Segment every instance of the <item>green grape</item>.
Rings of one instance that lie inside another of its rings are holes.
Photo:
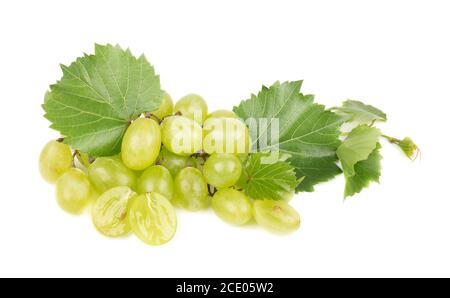
[[[252,217],[252,206],[250,200],[241,192],[234,189],[221,189],[215,193],[212,199],[211,204],[213,209],[217,215],[219,217],[226,222],[235,225],[242,225],[250,221]]]
[[[210,200],[208,196],[208,187],[206,182],[201,172],[197,169],[191,167],[187,167],[180,171],[177,175],[174,182],[174,187],[175,193],[172,201],[175,206],[183,208],[188,210],[195,211],[207,208],[209,206]]]
[[[200,125],[188,118],[181,116],[173,116],[165,119],[161,125],[162,135],[162,142],[165,148],[178,155],[188,156],[194,154],[202,149],[202,129]]]
[[[89,166],[88,171],[88,175],[89,179],[94,187],[101,193],[105,192],[105,191],[117,186],[127,186],[134,189],[136,185],[136,177],[133,171],[129,169],[122,163],[118,157],[99,157]]]
[[[91,214],[94,225],[99,232],[106,236],[113,237],[118,237],[123,236],[129,233],[130,229],[127,216],[129,207],[131,200],[136,194],[128,186],[118,186],[120,187],[115,187],[105,192],[95,200],[92,207]]]
[[[56,198],[59,205],[62,209],[70,213],[77,214],[81,213],[95,195],[95,192],[92,188],[88,178],[81,170],[75,168],[71,168],[58,178],[56,182]]]
[[[164,147],[161,150],[157,163],[163,166],[168,169],[172,176],[173,177],[175,177],[180,170],[186,167],[187,163],[188,163],[189,157],[187,156],[183,156],[177,155],[171,152]]]
[[[152,114],[158,118],[162,120],[164,117],[169,116],[173,114],[173,108],[174,108],[172,99],[168,93],[167,92],[163,92],[162,102],[161,103],[158,109],[150,113]]]
[[[163,196],[157,193],[145,193],[134,198],[129,209],[128,219],[131,229],[138,238],[150,245],[161,245],[171,240],[176,232],[177,224],[177,219],[175,211],[169,200]]]
[[[200,126],[204,122],[208,114],[208,109],[207,105],[205,101],[201,96],[194,94],[190,94],[181,98],[175,105],[174,109],[175,113],[181,113],[181,115],[196,121]]]
[[[65,144],[58,141],[54,140],[47,143],[41,152],[39,160],[39,166],[40,172],[42,176],[46,181],[50,183],[54,183],[63,173],[72,167],[73,163],[73,159],[71,151],[69,147]]]
[[[248,153],[250,148],[250,138],[248,129],[244,123],[238,119],[228,118],[211,118],[204,122],[203,131],[203,149],[207,154],[220,153],[224,153],[237,154]]]
[[[255,200],[253,208],[253,214],[255,219],[258,224],[269,230],[276,232],[282,233],[286,233],[294,231],[298,229],[300,225],[300,217],[296,210],[284,201],[266,200]]]
[[[203,166],[204,168],[205,161],[204,157],[195,155],[194,155],[190,157],[189,156],[186,167],[191,167],[201,170],[199,171],[203,171]]]
[[[242,171],[242,166],[239,158],[234,155],[230,154],[212,154],[206,161],[203,168],[203,173],[207,183],[218,188],[226,188],[234,185],[239,179],[241,175]]]
[[[124,163],[127,167],[133,170],[142,170],[153,164],[156,160],[160,151],[161,143],[161,131],[159,125],[154,120],[145,118],[139,118],[130,125],[125,133],[123,138],[121,156]]]
[[[206,120],[205,121],[211,118],[238,118],[236,114],[234,112],[227,110],[217,110],[213,112],[212,112],[208,115]]]
[[[160,165],[150,167],[144,171],[138,180],[137,187],[137,191],[139,194],[152,192],[156,192],[171,200],[173,196],[174,189],[173,180],[169,170],[164,167]]]

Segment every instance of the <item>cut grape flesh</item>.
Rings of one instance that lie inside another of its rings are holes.
[[[161,245],[171,240],[175,234],[177,226],[177,219],[175,211],[169,200],[163,196],[157,193],[145,193],[134,198],[129,210],[129,216],[128,218],[130,226],[134,234],[142,241],[150,245]]]

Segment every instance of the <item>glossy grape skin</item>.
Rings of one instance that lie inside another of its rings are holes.
[[[73,159],[71,151],[68,145],[58,141],[54,140],[47,143],[42,150],[40,154],[39,161],[39,166],[40,172],[42,176],[47,182],[51,183],[55,183],[58,178],[66,171],[72,167],[73,163]]]
[[[163,196],[157,193],[145,193],[134,198],[129,209],[128,221],[132,231],[142,241],[150,245],[161,245],[171,240],[175,234],[177,227],[177,219],[175,211],[169,200]]]
[[[124,163],[127,167],[133,170],[143,170],[153,164],[156,160],[159,154],[161,145],[161,131],[159,125],[154,120],[146,118],[139,118],[130,125],[125,133],[123,138],[121,156]]]
[[[296,230],[300,227],[300,217],[296,210],[284,201],[266,200],[255,200],[253,208],[253,214],[255,219],[258,224],[271,231],[279,233],[287,233],[292,232]]]
[[[188,118],[181,116],[173,116],[165,119],[161,125],[162,138],[162,142],[165,148],[175,154],[185,156],[189,156],[201,150],[202,148],[202,129],[200,125]]]
[[[228,118],[211,118],[204,122],[203,131],[203,151],[209,154],[218,153],[243,154],[248,153],[250,149],[250,138],[248,129],[245,124],[238,119]]]
[[[168,169],[171,174],[173,178],[175,178],[178,172],[182,169],[186,167],[188,162],[189,158],[188,156],[183,156],[177,155],[171,152],[164,147],[161,150],[160,154],[157,161],[158,164],[163,166]]]
[[[206,161],[203,167],[203,174],[208,184],[209,184],[218,188],[225,188],[233,186],[237,182],[241,176],[242,170],[242,166],[239,158],[234,155],[230,154],[212,154]]]
[[[250,201],[248,197],[240,191],[233,189],[221,189],[216,192],[213,197],[211,202],[212,208],[215,212],[217,216],[226,222],[233,225],[242,225],[248,223],[252,218],[252,206]]]
[[[152,114],[161,120],[165,117],[173,114],[173,109],[174,107],[172,99],[168,93],[167,92],[163,92],[162,100],[160,105],[158,109],[150,113]]]
[[[177,175],[174,182],[174,196],[172,201],[175,206],[186,209],[192,211],[196,211],[207,208],[210,203],[210,199],[208,196],[208,187],[206,182],[201,172],[197,169],[191,167],[187,167],[180,171]]]
[[[99,193],[102,193],[114,187],[121,186],[127,186],[133,189],[136,187],[136,177],[134,172],[126,167],[120,160],[118,157],[99,157],[89,166],[88,171],[88,177],[92,184]]]
[[[80,214],[94,197],[95,193],[86,175],[80,170],[75,168],[71,168],[58,178],[56,182],[56,198],[58,203],[61,208],[67,212],[74,214]]]
[[[174,110],[175,113],[181,113],[181,115],[196,121],[200,126],[204,122],[208,114],[208,109],[207,104],[204,99],[200,96],[195,94],[188,94],[180,99],[175,105]]]
[[[156,192],[171,200],[173,196],[174,188],[173,179],[168,169],[160,165],[155,165],[157,166],[152,166],[145,170],[141,175],[138,180],[137,187],[137,192],[140,194],[152,192]]]
[[[236,114],[234,112],[227,110],[217,110],[212,112],[207,116],[207,117],[205,121],[211,118],[238,118]]]

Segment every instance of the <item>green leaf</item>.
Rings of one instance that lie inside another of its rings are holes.
[[[335,109],[337,113],[348,117],[348,121],[352,121],[361,124],[370,124],[376,121],[386,121],[387,119],[386,114],[377,108],[370,105],[367,105],[359,101],[353,100],[348,100],[343,103],[342,107]]]
[[[285,161],[278,160],[280,154],[274,153],[272,158],[269,153],[261,153],[252,154],[249,159],[245,168],[245,174],[246,180],[242,186],[246,194],[253,199],[267,199],[280,200],[284,199],[283,194],[284,194],[294,191],[298,184],[294,168],[289,163]],[[274,157],[276,161],[271,161]]]
[[[398,141],[398,145],[403,152],[408,158],[412,160],[416,159],[419,154],[420,156],[420,150],[418,147],[410,137],[406,137],[403,139]]]
[[[355,175],[355,171],[354,166],[359,162],[367,159],[372,152],[376,147],[378,142],[381,135],[380,130],[374,127],[370,127],[366,125],[360,125],[351,131],[346,139],[342,143],[339,147],[336,152],[342,165],[343,170],[345,175],[349,177]]]
[[[368,157],[367,159],[359,162],[354,166],[355,170],[355,174],[353,176],[349,176],[345,174],[346,183],[345,190],[345,197],[352,196],[357,193],[360,193],[362,189],[369,186],[370,182],[379,182],[379,178],[381,174],[381,161],[382,157],[379,151],[380,151],[381,146],[378,142],[377,146]]]
[[[85,55],[68,66],[61,65],[63,73],[62,79],[50,87],[50,91],[46,95],[43,107],[46,113],[45,117],[52,122],[51,127],[59,132],[65,137],[64,142],[81,151],[93,156],[113,155],[119,152],[123,135],[130,122],[143,113],[155,110],[159,107],[162,95],[159,78],[152,67],[143,55],[137,58],[132,55],[129,50],[124,50],[117,46],[105,45],[95,45],[95,55]]]
[[[255,127],[250,126],[254,148],[260,151],[278,151],[292,155],[290,163],[295,169],[297,178],[305,177],[302,183],[297,187],[297,191],[312,191],[315,184],[329,180],[342,172],[337,165],[336,150],[340,143],[339,137],[340,133],[339,129],[343,122],[343,118],[330,111],[326,111],[322,105],[315,104],[313,95],[304,95],[300,93],[301,81],[276,83],[269,88],[263,86],[258,95],[252,95],[250,99],[242,102],[232,110],[243,120],[256,119]],[[279,132],[278,140],[272,138],[272,129]],[[268,119],[265,123],[258,120],[262,118]],[[260,142],[267,138],[267,142]]]

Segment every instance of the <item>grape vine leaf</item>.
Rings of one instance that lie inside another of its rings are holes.
[[[380,138],[381,134],[380,130],[374,127],[370,127],[366,125],[360,125],[352,130],[347,137],[338,148],[336,152],[341,162],[342,167],[345,175],[349,177],[355,175],[355,166],[358,162],[366,160],[369,156],[376,148]]]
[[[105,45],[95,45],[95,55],[84,55],[68,66],[62,65],[63,78],[55,84],[50,86],[50,91],[46,94],[43,108],[46,113],[45,117],[52,122],[50,127],[60,132],[64,138],[64,142],[68,144],[73,148],[94,156],[112,155],[119,152],[123,135],[131,121],[135,119],[145,112],[151,112],[159,107],[162,94],[159,77],[143,54],[138,58],[134,57],[129,50],[124,50],[119,46]]]
[[[262,90],[256,95],[252,94],[250,99],[241,102],[239,106],[234,107],[233,111],[242,119],[248,121],[256,118],[256,126],[249,125],[252,137],[253,147],[258,151],[274,151],[278,150],[282,153],[286,153],[292,156],[289,161],[295,170],[297,178],[305,177],[303,182],[298,185],[296,191],[313,191],[315,184],[329,180],[342,172],[336,164],[337,160],[336,149],[340,145],[339,134],[344,118],[330,111],[325,110],[324,106],[314,103],[313,95],[303,95],[300,90],[303,81],[295,81],[281,83],[277,82],[269,88],[263,86]],[[272,138],[272,128],[279,131],[278,138]],[[264,118],[268,121],[258,121]]]
[[[265,163],[264,158],[268,158],[268,153],[259,152],[250,156],[248,161],[244,170],[245,180],[242,187],[248,196],[254,199],[262,199],[283,200],[285,194],[294,191],[299,183],[296,177],[295,170],[288,162],[280,160],[268,163]]]
[[[335,109],[336,113],[343,115],[348,116],[348,121],[352,121],[361,124],[370,124],[375,121],[387,121],[387,117],[385,113],[373,106],[365,104],[359,101],[353,100],[348,100],[343,103],[341,107]]]
[[[375,149],[370,154],[367,159],[356,163],[354,167],[356,173],[352,176],[348,176],[345,172],[344,174],[346,182],[344,196],[348,197],[361,192],[363,188],[368,187],[371,182],[379,182],[379,178],[381,174],[381,161],[382,157],[380,151],[381,145],[378,143]]]

